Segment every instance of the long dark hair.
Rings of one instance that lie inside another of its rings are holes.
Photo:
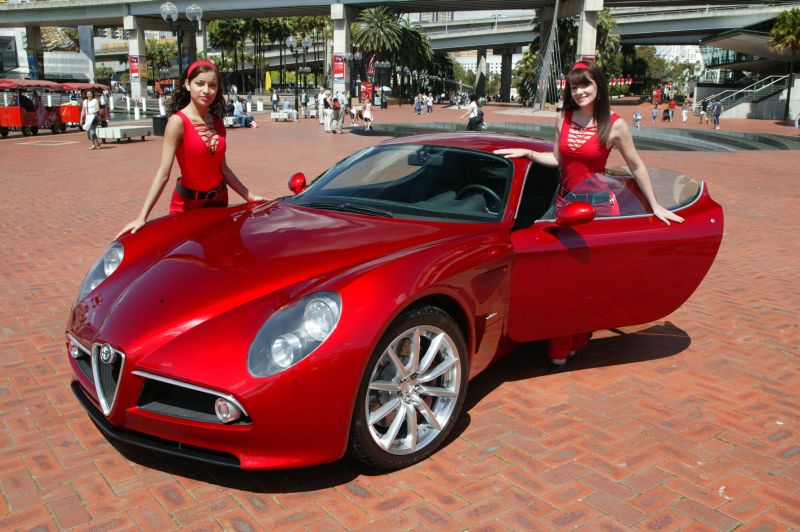
[[[601,69],[593,62],[583,61],[572,69],[567,76],[567,81],[564,91],[564,108],[574,110],[579,109],[579,105],[573,99],[571,93],[571,86],[589,85],[593,80],[597,88],[597,94],[594,106],[593,117],[598,129],[598,140],[603,146],[607,143],[611,129],[610,106],[608,86],[608,81]]]
[[[200,73],[214,72],[216,76],[218,89],[214,100],[209,107],[209,111],[213,114],[222,117],[225,113],[224,89],[220,75],[216,68],[208,65],[198,65],[189,73],[188,68],[181,76],[179,80],[178,85],[172,94],[172,101],[170,107],[170,114],[173,114],[187,106],[191,100],[191,96],[189,90],[185,88],[187,80],[190,82],[197,77]]]

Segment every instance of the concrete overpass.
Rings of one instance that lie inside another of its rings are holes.
[[[204,11],[203,20],[281,16],[330,15],[334,24],[333,54],[345,53],[351,49],[349,26],[362,8],[385,5],[404,12],[437,11],[467,11],[498,9],[537,9],[542,27],[549,27],[556,0],[397,0],[336,0],[272,0],[178,0],[179,14],[191,3],[197,3]],[[29,43],[33,43],[32,48],[40,48],[38,27],[54,25],[77,25],[82,29],[81,49],[92,47],[90,26],[122,26],[134,36],[129,40],[128,56],[144,56],[144,30],[166,31],[169,27],[160,17],[159,8],[163,0],[49,0],[22,4],[0,4],[0,27],[26,27]],[[479,28],[456,30],[449,27],[442,33],[432,32],[430,36],[435,50],[479,49],[478,88],[485,74],[485,56],[487,48],[513,49],[514,45],[530,43],[537,37],[528,21],[514,26],[509,25],[489,31]],[[697,1],[669,0],[561,0],[558,17],[579,15],[578,56],[593,56],[597,14],[603,7],[638,9],[654,8],[658,9],[697,5]],[[647,35],[648,21],[656,15],[649,13],[645,16],[630,14],[630,22],[622,23],[618,29],[624,38],[635,39]],[[656,21],[663,26],[662,36],[671,31],[679,32],[686,19],[670,20],[664,15]],[[191,58],[195,55],[194,30],[187,25],[184,30],[187,34],[183,53]],[[742,0],[704,0],[703,6],[731,5],[750,6],[754,2]],[[348,68],[343,79],[334,80],[335,89],[343,90],[348,84]],[[142,92],[144,81],[132,83],[133,94]],[[510,50],[502,68],[510,72]],[[629,33],[622,33],[627,25],[632,29]],[[788,2],[773,2],[784,5]]]

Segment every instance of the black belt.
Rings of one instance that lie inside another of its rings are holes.
[[[604,192],[586,193],[578,193],[568,192],[564,195],[565,190],[561,189],[562,197],[567,200],[574,200],[583,201],[593,205],[611,202],[611,195],[609,191]]]
[[[192,200],[213,200],[220,194],[222,186],[221,185],[214,189],[206,191],[197,191],[183,186],[179,179],[176,183],[176,191],[184,198]]]

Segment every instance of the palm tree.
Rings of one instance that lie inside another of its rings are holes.
[[[770,33],[769,47],[780,54],[789,51],[790,55],[789,70],[789,81],[785,108],[784,119],[789,119],[791,92],[794,81],[794,72],[795,58],[800,50],[800,7],[782,12],[778,17]]]
[[[358,48],[365,51],[384,55],[396,53],[401,48],[403,32],[399,14],[386,7],[367,8],[363,10],[351,27],[351,31],[353,42]]]

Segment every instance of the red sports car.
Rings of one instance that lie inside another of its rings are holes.
[[[575,200],[555,211],[553,202],[559,180],[558,170],[492,155],[495,148],[521,147],[542,151],[552,149],[548,142],[502,135],[456,134],[405,137],[363,149],[338,163],[307,186],[301,173],[289,180],[295,195],[263,204],[201,210],[155,220],[136,233],[116,240],[93,265],[82,286],[67,325],[66,344],[74,374],[73,391],[100,429],[111,438],[199,460],[245,468],[284,468],[335,461],[347,452],[378,468],[399,468],[423,459],[439,448],[461,413],[468,382],[517,343],[651,321],[671,313],[693,293],[714,261],[723,232],[723,213],[702,182],[674,173],[650,170],[659,201],[685,218],[685,223],[667,226],[652,215],[633,178],[621,171],[594,177],[618,203],[620,215],[600,218],[588,201],[598,196],[573,191]]]

